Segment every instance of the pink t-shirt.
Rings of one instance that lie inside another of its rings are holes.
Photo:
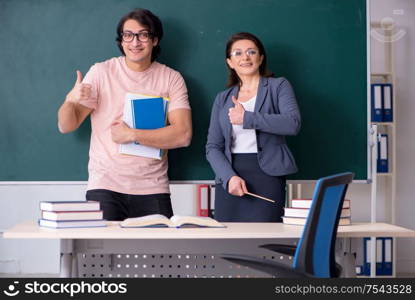
[[[91,125],[92,129],[89,156],[89,171],[88,190],[95,189],[106,189],[122,193],[139,195],[161,193],[169,193],[169,183],[167,175],[168,162],[165,154],[161,160],[142,157],[120,154],[119,145],[112,141],[111,134],[111,124],[116,120],[122,118],[126,93],[135,93],[166,97],[170,98],[168,112],[178,109],[190,109],[186,85],[180,73],[158,62],[153,62],[149,68],[142,72],[135,72],[127,67],[124,55],[93,65],[85,76],[83,83],[88,83],[92,85],[92,91],[90,99],[79,102],[84,106],[94,109],[91,113]]]

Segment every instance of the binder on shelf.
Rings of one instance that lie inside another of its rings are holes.
[[[383,122],[393,122],[393,107],[392,102],[393,104],[393,99],[392,84],[383,84],[382,99],[383,97]]]
[[[363,247],[364,259],[362,269],[360,274],[363,275],[369,276],[371,267],[370,265],[371,259],[371,238],[369,237],[365,237],[367,238],[363,238]],[[382,266],[383,265],[382,260],[383,255],[382,252],[382,241],[378,238],[376,238],[376,274],[377,276],[381,272]]]
[[[370,275],[370,238],[363,238],[363,264],[361,270],[361,275]]]
[[[377,275],[387,276],[392,275],[392,238],[388,237],[380,237],[382,238],[378,238],[381,242],[383,254],[382,259],[382,264],[381,268],[377,271]]]
[[[372,122],[393,122],[393,88],[392,84],[388,83],[375,83],[371,85],[371,116]]]
[[[391,276],[393,272],[392,263],[392,244],[393,242],[391,237],[377,237],[376,240],[376,276]],[[362,267],[360,265],[359,275],[370,275],[370,263],[371,257],[370,253],[371,249],[370,250],[371,239],[367,237],[363,239],[363,254],[364,258]]]
[[[380,173],[387,173],[389,172],[388,163],[388,135],[386,134],[382,134],[378,135],[380,136],[378,140],[378,149],[377,168],[377,172]]]
[[[215,187],[216,186],[212,185],[210,187],[210,200],[209,213],[209,217],[214,218],[215,212]]]
[[[380,84],[371,84],[371,110],[372,122],[381,122],[383,121],[383,117],[382,90],[382,85]]]
[[[384,243],[384,260],[383,271],[383,275],[391,275],[393,274],[393,270],[392,265],[393,267],[392,256],[393,251],[392,244],[393,246],[393,241],[391,237],[385,237],[383,241]]]
[[[210,189],[209,185],[205,184],[201,184],[197,186],[198,191],[197,192],[197,199],[198,197],[197,206],[197,215],[206,217],[209,216],[209,211],[210,193]]]
[[[384,251],[383,244],[383,238],[376,238],[376,275],[380,275],[382,273],[383,265],[383,255]],[[369,250],[370,252],[370,249]]]

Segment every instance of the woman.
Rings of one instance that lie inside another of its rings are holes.
[[[206,149],[207,158],[216,175],[215,202],[215,218],[220,221],[227,222],[281,222],[285,200],[285,175],[295,173],[297,169],[294,159],[285,141],[285,135],[296,135],[300,128],[300,114],[292,87],[285,78],[270,78],[273,74],[268,71],[265,50],[260,40],[255,36],[249,33],[242,32],[233,35],[226,44],[226,61],[229,72],[228,83],[228,89],[218,94],[213,105]],[[249,192],[256,194],[276,201],[273,203],[245,194]]]

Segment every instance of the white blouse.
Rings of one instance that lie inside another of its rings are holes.
[[[231,153],[257,153],[257,143],[255,129],[243,129],[243,125],[232,125],[232,138]],[[249,100],[245,102],[240,102],[246,111],[250,111],[253,112],[255,105],[257,96],[256,95]]]

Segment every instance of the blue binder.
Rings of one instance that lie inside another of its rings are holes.
[[[356,274],[358,275],[370,276],[370,256],[368,251],[370,251],[370,238],[364,238],[362,239],[363,243],[363,261],[361,266],[359,270],[360,272]]]
[[[371,84],[371,114],[372,122],[381,122],[383,121],[383,117],[382,88],[382,84]]]
[[[385,237],[383,241],[384,245],[384,255],[383,274],[381,275],[392,275],[393,273],[393,239],[390,237]]]
[[[380,138],[378,140],[378,147],[377,168],[377,172],[380,173],[387,173],[389,172],[388,163],[388,135],[386,134],[380,134]]]
[[[382,89],[382,96],[383,102],[382,100],[383,106],[383,121],[386,122],[393,122],[393,89],[392,84],[383,84]]]
[[[363,266],[362,266],[360,275],[364,275],[368,276],[370,275],[371,247],[371,238],[367,237],[366,237],[364,238],[363,239]],[[378,242],[378,238],[376,238],[376,261],[375,259],[376,265],[376,273],[377,275],[383,265],[380,261],[380,256],[378,256],[383,254],[379,253]]]
[[[381,245],[377,248],[380,248],[381,253],[380,258],[381,258],[379,262],[380,263],[376,270],[376,275],[384,276],[391,275],[392,275],[392,238],[388,237],[381,237],[377,238],[377,243]]]
[[[377,237],[376,240],[376,276],[387,275],[392,275],[392,268],[393,264],[392,259],[392,238],[388,237]],[[370,276],[370,245],[371,239],[367,237],[363,239],[363,264],[360,269],[360,273],[357,275],[363,275]]]
[[[370,274],[370,256],[368,251],[370,251],[370,238],[363,238],[363,261],[362,266],[361,266],[359,275],[365,275],[369,276]]]

